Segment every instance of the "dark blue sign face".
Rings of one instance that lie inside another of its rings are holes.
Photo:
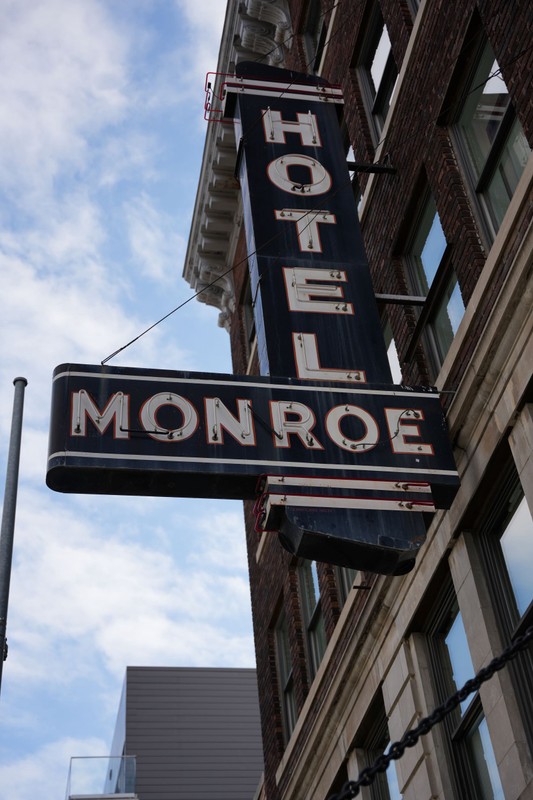
[[[303,380],[338,381],[349,383],[392,382],[382,331],[358,223],[357,212],[338,123],[337,106],[340,99],[335,92],[290,81],[280,82],[283,75],[291,75],[278,70],[265,70],[266,80],[254,75],[258,65],[247,65],[252,73],[238,86],[236,127],[241,142],[239,178],[241,183],[261,371],[262,374],[295,376]]]
[[[291,476],[321,479],[371,481],[399,481],[413,485],[426,481],[434,503],[448,505],[457,487],[457,474],[449,453],[446,428],[437,394],[375,386],[355,387],[314,385],[288,379],[240,378],[233,376],[65,364],[57,367],[54,374],[47,482],[50,487],[60,491],[239,498],[255,498],[260,476]],[[363,489],[362,482],[346,486]]]

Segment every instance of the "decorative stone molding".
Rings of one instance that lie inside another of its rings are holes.
[[[233,125],[216,121],[208,125],[202,167],[193,216],[183,275],[191,287],[198,295],[197,299],[220,310],[219,325],[229,330],[231,315],[236,307],[231,269],[242,221],[239,186],[234,174],[237,149]],[[217,69],[219,75],[233,72],[235,64],[245,60],[259,61],[277,66],[284,66],[284,48],[292,44],[290,16],[286,0],[245,0],[240,3],[229,3]],[[214,90],[215,97],[220,90],[217,85]]]
[[[250,51],[268,56],[267,63],[280,67],[284,61],[284,47],[290,48],[292,42],[290,14],[286,0],[245,0],[240,5],[239,11],[240,23],[240,29],[237,35],[237,44]],[[253,55],[252,60],[256,59],[258,55]]]

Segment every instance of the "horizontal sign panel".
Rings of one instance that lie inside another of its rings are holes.
[[[295,476],[428,482],[436,507],[449,507],[459,482],[437,393],[392,386],[316,384],[289,379],[272,379],[73,364],[63,364],[54,371],[47,485],[57,491],[176,496],[255,498],[259,476]]]

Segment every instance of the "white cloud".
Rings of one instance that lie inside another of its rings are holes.
[[[4,113],[0,122],[0,184],[4,191],[17,192],[17,201],[21,201],[21,191],[27,196],[50,189],[52,181],[67,168],[83,169],[87,156],[87,136],[120,119],[128,106],[125,61],[128,56],[126,42],[114,29],[102,4],[92,0],[65,3],[61,0],[9,0],[3,6],[3,22],[0,35],[0,103],[10,113]]]
[[[127,664],[253,665],[253,657],[249,625],[249,595],[244,554],[242,523],[235,515],[215,513],[184,530],[172,530],[183,560],[177,560],[177,553],[151,547],[150,515],[137,521],[144,534],[142,541],[123,530],[109,538],[108,531],[111,521],[97,512],[84,519],[75,498],[68,509],[53,496],[24,491],[17,519],[15,558],[10,605],[10,647],[17,655],[10,662],[10,681],[72,681],[104,667],[116,677],[122,674]],[[213,545],[213,538],[198,533],[214,523],[233,558],[226,560]],[[68,676],[49,667],[57,658],[70,665]],[[212,570],[213,562],[222,564],[221,570]],[[169,527],[174,519],[169,515]]]
[[[100,739],[91,737],[86,739],[65,738],[51,742],[36,750],[16,759],[5,765],[0,765],[0,783],[3,797],[9,800],[27,800],[32,797],[40,800],[56,800],[65,796],[67,784],[69,763],[72,755],[99,755],[105,753],[109,747]],[[83,781],[80,785],[81,790],[88,788],[85,775]]]
[[[215,50],[220,42],[221,33],[226,11],[226,4],[221,0],[203,0],[202,4],[194,0],[175,0],[178,6],[189,22],[194,28],[202,30],[211,50]]]
[[[126,137],[122,131],[119,136],[109,132],[105,139],[101,142],[95,153],[97,163],[95,179],[99,186],[111,189],[121,182],[127,180],[131,181],[133,175],[141,174],[145,181],[154,179],[158,176],[154,164],[158,150],[155,136],[130,129]]]
[[[175,0],[177,6],[183,14],[191,30],[189,39],[190,45],[179,53],[179,70],[182,77],[181,90],[190,101],[198,102],[202,97],[207,72],[216,71],[217,67],[218,52],[226,9],[226,4],[221,0],[206,0],[202,2],[195,0]],[[205,122],[200,127],[205,130]]]
[[[140,266],[142,274],[152,279],[176,286],[178,281],[178,267],[183,261],[186,246],[184,239],[175,232],[176,221],[161,211],[156,209],[147,194],[144,192],[126,204],[125,211],[129,230],[130,246],[135,259]]]
[[[202,517],[197,521],[197,526],[203,539],[204,545],[201,551],[192,554],[191,561],[206,563],[220,569],[234,569],[236,565],[243,569],[247,569],[243,510],[236,512],[220,512],[207,516]]]

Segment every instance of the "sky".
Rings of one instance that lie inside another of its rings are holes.
[[[222,0],[3,0],[0,31],[0,489],[3,493],[14,393],[13,378],[27,377],[14,554],[7,629],[9,656],[4,665],[0,701],[0,788],[4,800],[55,800],[64,796],[70,757],[108,755],[126,666],[254,666],[242,507],[239,502],[55,494],[46,487],[45,478],[52,371],[63,362],[99,363],[193,294],[181,276],[200,168],[206,125],[203,118],[205,72],[215,70],[225,7]],[[231,372],[229,337],[217,324],[218,311],[194,300],[112,360],[109,364],[163,369]]]

